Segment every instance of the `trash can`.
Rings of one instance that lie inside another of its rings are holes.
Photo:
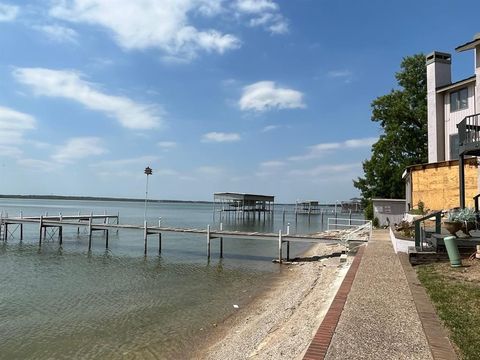
[[[461,267],[462,265],[461,260],[456,241],[456,237],[452,236],[449,236],[444,238],[444,244],[445,244],[449,259],[452,267]]]

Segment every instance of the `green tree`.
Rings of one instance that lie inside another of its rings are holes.
[[[372,102],[372,121],[379,123],[383,131],[376,143],[372,145],[372,151],[371,158],[363,162],[364,176],[354,180],[354,186],[360,190],[366,205],[369,199],[377,197],[384,198],[405,198],[405,185],[402,179],[402,174],[407,166],[427,162],[427,102],[425,57],[422,53],[403,58],[400,71],[395,74],[400,89],[393,90],[388,94],[379,97]]]

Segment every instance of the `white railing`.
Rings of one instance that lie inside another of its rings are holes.
[[[353,240],[358,241],[369,241],[372,236],[373,225],[371,220],[355,219],[333,218],[329,218],[327,224],[327,230],[342,230],[347,232],[341,236],[341,242],[346,246],[348,242]]]
[[[345,218],[328,218],[327,223],[327,230],[341,229],[354,228],[364,225],[370,222],[371,224],[370,220],[359,219]]]
[[[344,236],[343,240],[346,244],[349,241],[355,240],[360,241],[368,241],[370,240],[372,236],[372,232],[373,228],[372,221],[368,220],[366,220],[368,221],[364,224],[351,231],[350,231]],[[361,239],[361,234],[365,234],[365,233],[369,234],[367,239]]]

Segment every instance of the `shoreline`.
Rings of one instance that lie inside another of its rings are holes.
[[[214,360],[219,359],[301,359],[323,319],[352,261],[352,257],[348,257],[347,262],[341,264],[338,254],[345,248],[339,245],[316,244],[302,254],[302,261],[288,265],[283,265],[282,274],[272,282],[271,286],[244,307],[228,317],[210,331],[206,343],[198,349],[192,353],[192,358],[198,358]],[[318,255],[320,260],[314,260]]]

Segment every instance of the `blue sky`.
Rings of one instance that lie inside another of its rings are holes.
[[[428,1],[221,0],[118,0],[0,1],[0,192],[10,194],[42,194],[143,197],[145,180],[143,169],[148,165],[155,169],[150,181],[150,197],[162,199],[211,200],[214,191],[233,191],[276,195],[278,201],[309,199],[332,202],[358,196],[351,180],[362,174],[361,162],[369,157],[371,145],[380,135],[379,127],[370,121],[372,100],[396,87],[394,76],[403,57],[420,52],[444,51],[453,53],[453,79],[457,80],[473,75],[473,58],[471,52],[455,54],[454,47],[471,40],[477,28],[479,1]]]

